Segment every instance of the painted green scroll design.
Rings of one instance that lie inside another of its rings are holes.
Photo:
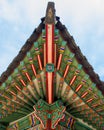
[[[34,113],[36,118],[40,121],[44,129],[45,128],[46,128],[47,119],[49,119],[47,117],[49,108],[48,104],[41,99],[40,99],[34,107],[35,113]]]
[[[75,122],[76,122],[76,119],[70,115],[66,113],[65,112],[65,117],[60,121],[59,125],[66,127],[67,129],[71,129],[72,130]]]
[[[64,112],[66,108],[67,107],[63,106],[62,102],[59,100],[53,103],[54,104],[49,104],[44,101],[41,99],[36,103],[38,104],[34,105],[34,107],[35,113],[34,113],[36,117],[41,123],[44,129],[46,129],[47,121],[49,119],[51,119],[51,128],[54,129],[55,129],[60,120],[64,118]]]
[[[27,116],[22,118],[22,119],[16,121],[18,122],[14,122],[14,123],[9,125],[7,128],[7,130],[23,130],[31,128],[40,124],[39,120],[37,120],[37,119],[34,115],[34,113],[32,113]],[[1,129],[0,128],[0,130],[1,130]]]
[[[57,101],[53,104],[52,104],[50,108],[52,112],[52,116],[51,121],[52,119],[51,123],[52,121],[51,126],[51,128],[54,129],[55,129],[55,128],[60,121],[60,120],[64,118],[65,115],[63,114],[66,108],[65,105],[64,107],[62,102],[58,100],[59,101]]]

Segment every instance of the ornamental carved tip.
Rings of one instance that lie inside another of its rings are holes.
[[[48,2],[47,10],[46,11],[45,24],[54,24],[55,22],[55,7],[54,2]]]

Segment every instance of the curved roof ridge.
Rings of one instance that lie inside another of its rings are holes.
[[[29,40],[28,38],[25,44],[24,44],[18,54],[9,65],[6,70],[6,71],[3,72],[0,77],[0,85],[2,85],[3,81],[4,83],[6,79],[11,75],[15,68],[19,65],[20,61],[22,61],[26,54],[31,48],[33,44],[34,41],[36,41],[42,31],[43,25],[43,20],[40,21],[42,21],[39,25],[33,32],[29,38]]]
[[[74,52],[77,59],[80,64],[82,64],[85,71],[90,77],[93,82],[95,83],[98,88],[102,93],[104,96],[104,82],[100,80],[99,75],[96,73],[95,72],[92,66],[88,61],[87,59],[82,53],[79,47],[80,46],[76,46],[78,45],[76,44],[74,39],[73,36],[71,36],[66,27],[65,28],[65,24],[64,26],[60,21],[58,17],[57,21],[58,19],[57,26],[56,24],[57,28],[61,31],[61,34],[64,39],[64,40],[68,42],[68,44],[67,44],[69,48],[70,48],[72,52]]]

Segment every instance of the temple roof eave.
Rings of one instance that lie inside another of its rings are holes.
[[[56,26],[60,31],[62,36],[64,39],[64,40],[68,42],[68,46],[72,51],[73,52],[74,52],[79,63],[83,65],[83,68],[88,75],[90,76],[91,80],[95,83],[98,88],[102,93],[104,96],[104,89],[103,91],[104,86],[104,82],[101,81],[98,74],[95,73],[93,68],[91,64],[89,63],[87,59],[82,53],[80,49],[76,44],[74,39],[73,36],[71,36],[67,30],[67,28],[60,22],[60,18],[56,16],[56,22],[57,20]],[[15,68],[19,65],[20,61],[22,61],[26,54],[31,48],[33,44],[33,42],[37,40],[42,31],[43,26],[44,28],[44,23],[45,17],[43,17],[42,19],[41,17],[41,22],[37,28],[33,31],[32,35],[28,38],[26,42],[19,52],[19,54],[14,58],[12,62],[8,67],[6,71],[1,74],[0,81],[0,85],[4,82],[5,82],[7,78],[11,75]]]
[[[83,65],[83,68],[85,72],[89,75],[92,81],[96,83],[96,85],[98,88],[102,93],[104,96],[104,89],[103,91],[104,86],[104,82],[101,81],[98,74],[96,73],[95,72],[92,66],[88,61],[87,59],[82,53],[79,47],[80,46],[77,46],[73,37],[74,36],[71,36],[67,30],[68,29],[64,26],[66,25],[63,25],[58,19],[57,25],[56,25],[58,29],[62,32],[61,34],[64,39],[64,40],[68,42],[67,46],[68,44],[68,46],[72,51],[73,52],[74,52],[77,59],[79,63]]]
[[[18,54],[9,65],[7,68],[7,70],[1,74],[0,79],[0,85],[3,85],[1,84],[7,80],[7,79],[13,72],[18,66],[22,60],[23,60],[26,55],[26,54],[31,48],[33,44],[38,38],[42,31],[43,26],[43,22],[41,22],[38,27],[34,30],[32,34],[27,40],[23,47],[21,49]]]

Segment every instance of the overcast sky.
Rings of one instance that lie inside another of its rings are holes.
[[[65,24],[70,33],[74,38],[77,44],[80,48],[82,52],[87,58],[89,62],[93,67],[96,73],[98,73],[102,81],[103,80],[104,82],[104,0],[53,0],[55,3],[56,11],[56,15],[59,16],[62,23]],[[0,74],[6,70],[7,66],[11,63],[13,59],[18,53],[20,49],[36,27],[37,27],[40,22],[40,17],[44,17],[48,1],[49,0],[0,0],[0,58]]]

